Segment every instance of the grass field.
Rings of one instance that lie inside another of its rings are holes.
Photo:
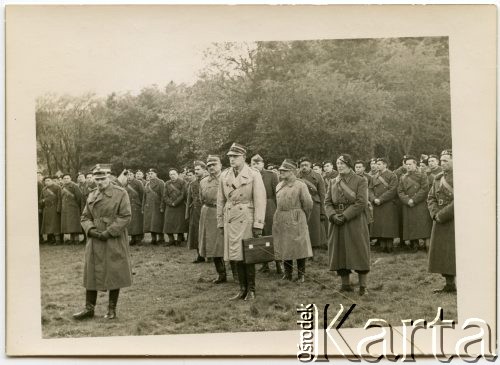
[[[323,305],[329,303],[332,317],[341,303],[348,307],[352,303],[358,304],[342,327],[362,327],[369,318],[382,318],[394,325],[400,325],[402,319],[434,319],[438,306],[443,306],[445,319],[457,319],[456,294],[433,294],[431,289],[443,287],[443,280],[439,275],[427,273],[426,253],[422,251],[415,254],[399,252],[393,254],[372,253],[372,268],[369,276],[368,295],[359,298],[357,291],[346,296],[335,291],[340,287],[340,278],[327,270],[327,251],[315,251],[314,261],[308,261],[306,268],[306,283],[283,282],[276,273],[256,274],[257,299],[253,302],[226,300],[238,291],[239,286],[232,278],[228,264],[229,282],[218,286],[210,282],[215,276],[214,263],[191,264],[195,254],[184,247],[159,247],[147,245],[130,247],[134,276],[133,286],[121,290],[117,311],[117,319],[109,321],[102,318],[107,309],[108,293],[99,293],[95,319],[79,322],[72,320],[72,314],[84,306],[85,291],[82,286],[84,245],[40,246],[41,278],[42,331],[44,338],[99,336],[150,335],[191,333],[298,330],[296,308],[301,304],[315,303],[322,311]],[[353,283],[357,283],[357,275],[351,275]]]

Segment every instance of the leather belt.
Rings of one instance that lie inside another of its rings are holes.
[[[218,204],[214,204],[204,203],[205,206],[213,208],[218,206],[216,205]]]

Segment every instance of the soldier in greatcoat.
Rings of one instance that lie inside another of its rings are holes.
[[[455,278],[456,273],[454,211],[453,174],[453,162],[451,150],[444,150],[440,156],[441,166],[443,171],[436,176],[431,187],[427,200],[428,208],[433,221],[429,253],[429,261],[428,270],[432,273],[439,273],[445,278],[446,282],[445,286],[441,289],[436,289],[434,292],[438,293],[443,292],[456,292]]]
[[[220,284],[227,281],[226,269],[224,259],[224,234],[222,230],[218,228],[217,213],[217,200],[222,166],[219,157],[215,155],[209,155],[206,164],[208,169],[209,175],[202,178],[199,184],[199,199],[202,205],[199,223],[199,236],[198,238],[200,255],[205,258],[213,258],[217,276],[212,282],[216,284]]]
[[[143,171],[139,169],[135,173],[135,179],[143,184],[144,187],[146,184],[146,179],[145,179]]]
[[[325,197],[325,184],[321,175],[313,171],[312,171],[310,158],[302,157],[299,161],[300,170],[298,176],[302,180],[306,183],[314,203],[312,211],[309,217],[308,224],[309,231],[312,247],[326,247],[326,234],[324,226],[322,223],[326,219],[324,203]]]
[[[164,186],[164,182],[157,177],[157,169],[151,168],[148,172],[148,179],[145,185],[145,192],[142,209],[144,218],[143,231],[146,233],[150,232],[152,237],[151,244],[155,245],[164,243],[163,227],[164,221],[164,215],[161,211],[161,205],[163,198]]]
[[[377,163],[377,159],[375,158],[371,158],[369,162],[370,170],[368,173],[371,177],[375,176],[378,172]]]
[[[188,233],[188,223],[185,217],[186,208],[187,186],[186,181],[180,178],[177,169],[173,168],[169,168],[169,180],[165,182],[165,183],[161,207],[161,211],[164,212],[164,218],[163,233],[167,234],[169,239],[168,245],[177,245],[184,241],[184,233]],[[174,234],[176,234],[177,238],[176,240]]]
[[[400,236],[399,229],[399,219],[398,208],[395,201],[397,197],[398,177],[387,168],[388,163],[385,158],[378,158],[377,163],[378,173],[372,179],[372,183],[370,196],[373,207],[373,223],[371,227],[371,237],[378,239],[382,251],[390,253],[393,249],[393,239]]]
[[[205,258],[199,254],[199,233],[200,217],[202,206],[200,199],[200,181],[208,175],[206,168],[206,164],[202,161],[196,161],[193,163],[194,167],[194,173],[195,179],[189,183],[187,188],[186,209],[185,218],[189,221],[189,225],[187,241],[188,249],[192,250],[196,250],[197,256],[193,262],[196,263],[204,262]],[[190,170],[188,170],[188,177],[190,174]]]
[[[328,185],[332,180],[338,176],[338,172],[334,169],[334,165],[332,161],[325,161],[323,164],[323,172],[324,170],[323,176],[325,183],[325,189],[326,189]]]
[[[144,234],[143,224],[144,220],[142,210],[144,195],[144,186],[140,181],[136,179],[134,173],[131,171],[126,171],[126,180],[124,180],[124,187],[127,192],[128,193],[131,207],[131,220],[127,228],[128,234],[131,236],[130,245],[136,245],[142,241]]]
[[[353,161],[351,155],[343,154],[336,161],[339,176],[330,183],[326,198],[326,212],[331,223],[333,224],[329,239],[329,268],[340,275],[342,284],[340,292],[349,292],[353,290],[350,283],[350,275],[352,269],[358,273],[359,281],[359,295],[366,295],[367,275],[370,269],[370,250],[369,235],[366,211],[368,200],[368,181],[363,177],[353,173]]]
[[[83,204],[82,205],[82,210],[85,204],[86,198],[88,195],[88,194],[86,190],[86,178],[84,173],[79,172],[77,175],[77,180],[76,182],[79,188],[82,195]]]
[[[61,191],[61,234],[70,234],[70,240],[65,243],[74,244],[79,243],[79,236],[82,231],[80,220],[81,215],[85,201],[83,200],[81,192],[77,184],[72,181],[70,174],[63,174],[63,183]]]
[[[116,308],[120,289],[131,285],[132,279],[127,228],[131,218],[131,209],[128,194],[124,189],[115,184],[111,184],[106,171],[98,168],[93,172],[98,188],[92,191],[89,196],[81,218],[81,223],[88,237],[85,249],[84,277],[83,285],[86,289],[86,301],[84,310],[74,314],[73,318],[80,320],[93,317],[97,298],[97,291],[109,291],[109,298],[108,311],[104,318],[113,320],[116,316]]]
[[[368,195],[368,201],[366,211],[367,221],[370,229],[370,225],[373,221],[373,207],[371,203],[371,198],[370,194],[372,191],[371,187],[372,181],[372,176],[365,172],[366,167],[365,166],[365,162],[361,160],[357,160],[354,164],[354,172],[358,175],[362,177],[367,181]]]
[[[218,227],[224,231],[224,260],[236,261],[240,291],[230,300],[243,299],[252,301],[255,297],[255,265],[243,263],[243,254],[242,239],[261,236],[265,221],[266,199],[266,191],[260,173],[249,167],[245,162],[247,148],[234,142],[228,153],[231,167],[221,173],[217,204],[217,215]]]
[[[439,165],[439,157],[435,155],[431,154],[428,159],[428,170],[427,172],[429,187],[431,187],[433,183],[435,178],[438,174],[442,172],[442,168]]]
[[[308,230],[307,219],[312,210],[313,202],[306,184],[295,177],[296,163],[289,159],[285,159],[279,169],[281,180],[277,187],[277,208],[274,216],[273,229],[273,235],[276,259],[284,260],[285,272],[282,280],[292,280],[293,264],[293,260],[297,260],[297,282],[304,282],[306,262],[306,258],[313,256]]]
[[[428,189],[427,175],[423,172],[418,171],[417,162],[414,156],[407,156],[405,160],[406,170],[408,172],[401,176],[398,187],[398,195],[402,203],[403,234],[402,239],[410,242],[410,247],[413,252],[417,252],[419,247],[419,239],[427,240],[430,236],[432,224],[427,206],[427,199],[429,188]]]
[[[47,235],[47,243],[52,244],[59,244],[61,241],[61,206],[62,202],[61,195],[61,189],[56,181],[57,181],[57,177],[44,177],[43,181],[44,185],[41,194],[40,206],[42,207],[42,225],[41,230],[42,234]]]
[[[264,160],[258,153],[251,158],[251,167],[259,171],[261,175],[266,191],[266,207],[265,222],[263,230],[263,235],[268,236],[272,235],[273,219],[276,208],[276,187],[278,183],[278,176],[274,172],[264,169]],[[281,261],[275,261],[277,274],[282,274]],[[260,272],[268,272],[270,271],[268,263],[264,263],[259,271]]]

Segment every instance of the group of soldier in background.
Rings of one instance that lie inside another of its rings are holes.
[[[386,158],[375,158],[367,162],[352,159],[348,154],[341,155],[334,161],[327,161],[319,165],[304,156],[297,162],[286,158],[280,166],[268,165],[266,170],[263,157],[255,154],[250,160],[250,167],[246,163],[246,147],[235,143],[228,153],[231,167],[223,171],[220,157],[210,154],[205,161],[195,161],[191,167],[182,171],[172,168],[168,170],[168,181],[161,180],[156,169],[150,168],[147,172],[124,170],[118,177],[107,173],[112,184],[119,186],[127,192],[130,205],[130,220],[127,226],[130,245],[145,243],[144,233],[151,233],[151,244],[180,245],[187,238],[187,248],[197,251],[193,264],[213,260],[217,274],[213,282],[219,284],[227,281],[225,262],[229,262],[234,276],[240,282],[240,292],[230,299],[252,300],[255,296],[255,265],[244,264],[241,241],[246,238],[273,235],[275,244],[276,270],[286,280],[292,280],[293,260],[297,262],[297,282],[304,282],[306,259],[313,256],[313,248],[328,248],[330,270],[337,271],[342,280],[341,291],[352,291],[349,275],[353,269],[359,276],[359,295],[366,295],[366,277],[370,269],[370,251],[379,248],[382,252],[393,253],[395,243],[414,253],[422,246],[429,249],[429,271],[443,274],[447,284],[437,292],[455,292],[455,262],[453,202],[452,153],[447,149],[439,156],[404,156],[401,166],[391,172]],[[83,233],[80,218],[90,192],[97,190],[92,174],[78,174],[76,184],[69,175],[62,176],[62,181],[39,175],[40,231],[52,243],[62,242],[61,234],[69,234],[71,242],[77,242]],[[270,271],[269,265],[264,264],[259,271]]]

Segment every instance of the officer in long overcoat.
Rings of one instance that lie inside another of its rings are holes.
[[[132,275],[130,259],[127,227],[131,219],[131,210],[129,197],[125,189],[115,184],[111,184],[107,172],[99,168],[93,171],[98,188],[90,193],[81,218],[81,223],[88,237],[85,249],[84,277],[83,285],[86,289],[86,304],[83,310],[73,315],[75,319],[80,320],[93,317],[97,296],[97,291],[109,291],[109,299],[108,310],[105,319],[114,319],[116,315],[116,307],[120,288],[129,287],[132,282]]]
[[[285,159],[279,169],[281,180],[277,187],[277,209],[274,216],[273,229],[273,234],[275,253],[277,259],[284,260],[285,271],[284,280],[292,280],[293,264],[293,260],[297,260],[297,270],[298,272],[297,281],[304,282],[306,259],[313,256],[308,230],[307,219],[312,210],[313,202],[306,184],[295,177],[296,163],[289,159]]]
[[[413,252],[417,252],[419,245],[419,239],[426,239],[430,237],[432,223],[427,206],[427,199],[429,188],[428,189],[427,175],[423,172],[418,171],[416,158],[412,156],[407,156],[405,160],[406,170],[408,172],[401,176],[398,187],[398,194],[403,206],[402,212],[403,226],[403,235],[402,239],[405,241],[410,241],[410,247]]]
[[[209,154],[206,165],[210,174],[202,178],[200,182],[199,195],[199,199],[202,205],[199,223],[199,236],[198,238],[200,255],[205,258],[212,258],[218,275],[212,282],[218,284],[226,282],[227,278],[224,257],[224,235],[221,229],[217,228],[217,200],[222,166],[219,156]]]
[[[238,294],[230,299],[234,300],[239,299],[251,300],[255,299],[255,265],[243,263],[243,254],[242,239],[261,236],[265,221],[266,199],[266,191],[260,173],[249,167],[245,162],[247,148],[234,142],[228,153],[231,167],[222,172],[219,186],[217,204],[217,215],[218,227],[224,230],[224,260],[236,261],[240,290]]]
[[[70,234],[70,240],[67,242],[76,244],[79,243],[79,234],[82,233],[80,218],[85,202],[83,199],[81,191],[76,183],[72,182],[70,174],[65,174],[63,177],[63,183],[61,191],[61,234]]]
[[[265,222],[263,230],[263,235],[268,236],[272,235],[273,219],[276,208],[276,188],[278,184],[278,176],[273,171],[265,170],[264,167],[264,160],[258,153],[251,158],[251,167],[257,170],[261,173],[262,178],[266,191],[266,209]],[[276,272],[281,275],[282,273],[281,261],[275,261],[276,267]],[[268,272],[270,271],[268,263],[264,263],[258,272]]]
[[[335,271],[341,276],[342,285],[340,291],[347,292],[352,291],[350,280],[351,270],[355,270],[359,277],[359,295],[365,295],[367,284],[367,275],[370,269],[370,248],[366,209],[368,202],[368,184],[365,178],[354,173],[353,168],[354,164],[351,155],[343,154],[337,159],[336,163],[339,176],[331,181],[325,202],[326,210],[329,220],[333,224],[329,239],[329,269]]]
[[[299,166],[300,170],[298,176],[302,180],[306,183],[314,203],[312,211],[308,221],[308,225],[312,248],[326,246],[326,234],[324,225],[321,223],[326,219],[324,203],[326,191],[325,190],[325,184],[321,175],[313,171],[310,159],[306,157],[302,157],[299,161]]]
[[[169,245],[177,245],[184,241],[184,233],[188,233],[188,222],[185,217],[186,209],[187,187],[187,182],[179,176],[177,169],[173,168],[169,168],[169,180],[165,182],[163,196],[161,204],[161,211],[164,212],[164,218],[163,233],[167,234],[169,238]],[[177,239],[173,238],[175,233],[177,235]]]
[[[41,233],[47,235],[47,243],[52,244],[59,244],[61,241],[61,207],[62,203],[61,194],[61,189],[57,183],[57,177],[52,178],[46,176],[43,180],[44,186],[41,193],[40,205],[43,209],[42,214],[42,222]]]
[[[185,217],[189,222],[187,242],[188,249],[192,250],[196,250],[197,256],[193,262],[194,263],[199,263],[205,261],[204,257],[199,254],[199,235],[200,217],[202,206],[200,199],[200,180],[207,176],[206,165],[203,161],[196,161],[193,163],[195,176],[194,180],[189,183],[187,187],[186,210]]]
[[[433,221],[430,244],[429,255],[429,272],[441,274],[446,280],[445,286],[441,289],[434,290],[437,292],[456,292],[455,278],[456,274],[455,241],[454,216],[453,170],[452,150],[444,150],[440,156],[441,166],[443,171],[437,175],[429,192],[427,200],[428,208]]]
[[[161,205],[163,198],[164,186],[164,182],[157,177],[157,169],[151,168],[148,172],[148,179],[145,185],[145,195],[143,201],[143,210],[144,222],[143,227],[144,233],[150,232],[152,239],[151,244],[155,245],[160,243],[164,243],[163,227],[164,221],[164,215],[161,211]]]
[[[372,183],[370,195],[373,208],[373,223],[371,227],[371,237],[379,239],[382,251],[387,252],[392,252],[393,248],[393,239],[399,236],[399,219],[398,208],[396,204],[397,195],[398,179],[394,173],[387,169],[387,159],[378,157],[377,162],[378,173],[372,179]]]
[[[142,241],[144,229],[143,228],[144,219],[142,211],[142,208],[144,196],[144,186],[140,181],[136,179],[133,172],[127,170],[126,175],[126,181],[124,187],[128,193],[131,206],[131,220],[129,226],[127,227],[128,233],[131,237],[130,245],[135,245]]]

